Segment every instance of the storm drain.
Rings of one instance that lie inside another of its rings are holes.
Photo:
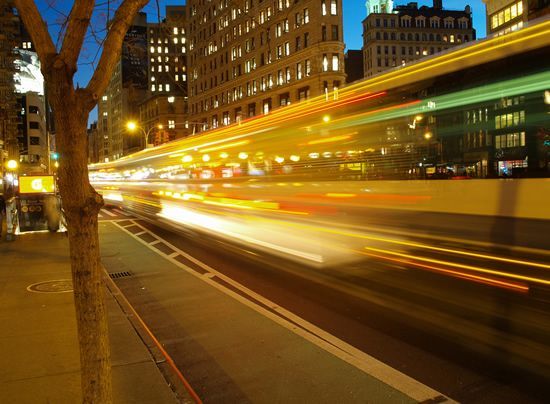
[[[123,272],[109,273],[109,277],[112,279],[117,279],[125,277],[128,277],[132,275],[129,271],[121,271]]]

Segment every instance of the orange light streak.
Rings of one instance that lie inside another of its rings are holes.
[[[385,254],[393,255],[405,258],[427,262],[435,264],[439,264],[446,265],[462,269],[494,275],[530,282],[546,285],[550,285],[550,281],[545,279],[531,277],[485,268],[445,261],[396,252],[372,247],[364,247],[366,250],[373,251]]]
[[[480,283],[495,287],[499,287],[516,291],[516,292],[527,293],[529,289],[528,285],[514,282],[506,282],[498,279],[476,275],[448,269],[442,268],[402,259],[389,257],[383,255],[368,253],[360,251],[356,251],[361,254],[407,265],[410,265],[455,277]]]

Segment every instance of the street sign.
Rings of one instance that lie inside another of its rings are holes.
[[[19,190],[20,194],[26,194],[49,193],[54,193],[55,189],[54,176],[20,176],[19,179]]]

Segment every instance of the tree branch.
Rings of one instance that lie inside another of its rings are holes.
[[[69,15],[68,26],[63,41],[62,47],[60,53],[61,59],[63,59],[68,67],[74,72],[76,72],[78,59],[86,33],[88,29],[95,2],[94,0],[76,0]]]
[[[33,41],[34,45],[42,64],[46,66],[53,62],[54,57],[57,53],[55,46],[48,31],[46,24],[42,18],[33,0],[15,0],[14,3],[23,22]]]
[[[109,82],[112,71],[120,55],[122,43],[127,31],[138,11],[142,9],[148,2],[148,0],[124,0],[116,12],[113,19],[109,24],[109,29],[104,44],[102,54],[97,67],[86,89],[79,91],[80,94],[85,93],[93,99],[85,101],[91,111],[99,97],[105,90]]]

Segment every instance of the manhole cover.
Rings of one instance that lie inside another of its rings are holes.
[[[48,281],[33,284],[27,287],[27,290],[32,292],[47,293],[57,293],[72,292],[73,290],[72,281],[68,279]]]

